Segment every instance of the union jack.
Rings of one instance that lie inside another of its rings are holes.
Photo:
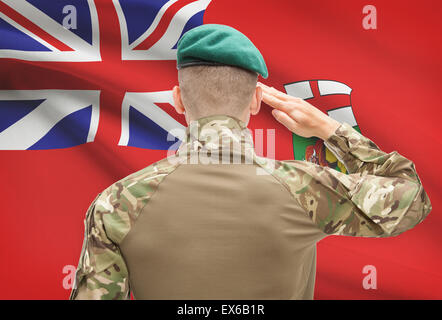
[[[203,23],[203,15],[211,0],[149,0],[145,1],[133,0],[74,0],[0,0],[0,64],[3,75],[0,84],[0,94],[0,150],[52,149],[70,147],[94,141],[96,136],[109,137],[120,146],[131,146],[161,150],[166,150],[174,141],[167,141],[167,133],[173,129],[183,127],[183,118],[168,113],[172,102],[171,91],[164,90],[175,70],[176,43],[185,32]],[[121,129],[117,140],[116,125],[101,123],[111,117],[105,114],[121,114]],[[67,28],[64,24],[67,13],[74,13],[77,20],[75,28]],[[45,78],[45,89],[40,86],[40,78]],[[145,92],[148,88],[159,89],[152,92]]]

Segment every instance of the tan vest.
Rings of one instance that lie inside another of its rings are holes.
[[[222,157],[218,157],[219,163],[215,164],[200,160],[195,165],[187,158],[187,163],[178,165],[176,169],[162,180],[155,193],[140,213],[135,223],[120,245],[129,272],[131,288],[136,299],[313,299],[316,268],[316,242],[326,236],[311,220],[283,184],[271,174],[258,174],[260,165],[251,158],[245,159],[247,145],[253,148],[253,144],[238,135],[240,141],[237,151],[234,146],[227,153],[230,157],[228,163],[222,163]],[[233,154],[241,155],[240,163],[234,163]],[[222,143],[215,147],[222,151],[226,147]],[[199,137],[193,140],[198,143],[203,139]],[[218,125],[216,132],[220,132]]]
[[[197,165],[186,164],[180,166],[163,180],[155,194],[141,212],[137,221],[120,246],[128,267],[131,287],[135,298],[140,299],[313,299],[316,267],[316,242],[325,236],[314,224],[285,188],[271,175],[256,175],[256,165],[239,164]]]

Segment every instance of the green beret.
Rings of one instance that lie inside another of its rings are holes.
[[[268,78],[268,71],[263,57],[259,51],[251,41],[243,34],[237,30],[229,26],[216,24],[204,24],[188,31],[182,36],[177,45],[177,69],[188,66],[197,65],[230,65],[253,71],[259,74],[264,78]]]

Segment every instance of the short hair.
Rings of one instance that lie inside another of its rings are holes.
[[[211,115],[223,114],[232,116],[239,117],[250,104],[257,85],[258,74],[252,71],[232,66],[195,65],[184,67],[178,70],[178,78],[181,94],[182,101],[188,114],[195,119]]]

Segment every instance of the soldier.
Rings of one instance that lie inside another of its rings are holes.
[[[250,40],[237,30],[226,26],[208,24],[189,30],[180,40],[177,48],[178,86],[172,88],[176,112],[185,115],[188,125],[185,137],[177,152],[111,185],[97,196],[88,209],[85,220],[85,236],[71,299],[129,299],[131,291],[136,299],[313,299],[316,264],[316,243],[330,234],[365,237],[392,237],[412,228],[427,216],[432,207],[412,162],[395,151],[387,153],[346,123],[339,123],[308,103],[257,82],[259,74],[265,79],[268,73],[263,57]],[[298,160],[278,161],[257,156],[253,149],[253,141],[247,127],[250,115],[258,114],[262,100],[271,107],[273,116],[294,133],[306,137],[316,136],[324,140],[326,146],[346,167],[348,174],[312,163]]]

